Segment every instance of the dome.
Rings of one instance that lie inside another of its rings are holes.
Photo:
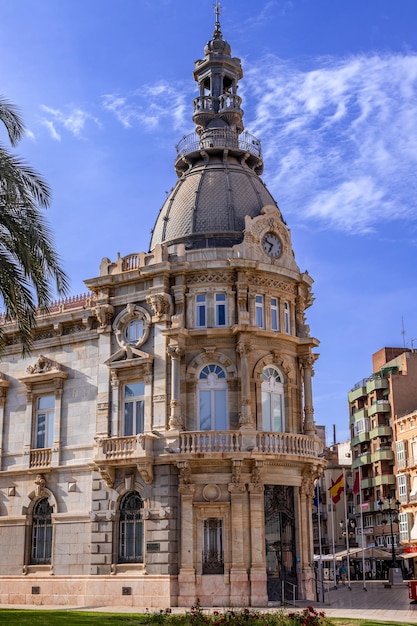
[[[245,225],[245,216],[257,217],[265,205],[277,204],[260,178],[252,169],[229,156],[225,162],[222,158],[211,158],[207,164],[203,161],[193,167],[179,179],[160,210],[152,235],[150,249],[161,243],[185,243],[188,248],[197,247],[202,248],[209,247],[230,246],[242,242]]]

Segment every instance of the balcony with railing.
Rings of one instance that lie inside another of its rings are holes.
[[[224,149],[237,149],[251,154],[261,159],[261,144],[258,139],[246,131],[240,134],[228,128],[211,129],[200,136],[196,131],[184,137],[176,146],[177,156],[177,160],[192,153],[213,148]]]
[[[34,449],[30,450],[30,454],[29,467],[32,469],[38,469],[47,468],[51,466],[52,460],[52,448],[41,448],[39,449]]]
[[[387,400],[378,400],[374,402],[373,402],[369,408],[368,409],[368,415],[370,416],[374,415],[378,413],[389,413],[390,411],[390,402]]]
[[[206,455],[231,455],[244,453],[248,456],[252,453],[258,454],[273,455],[277,457],[312,458],[317,458],[321,451],[320,445],[317,440],[302,434],[266,432],[259,432],[249,435],[237,430],[233,431],[183,431],[174,439],[152,434],[117,437],[99,438],[96,443],[95,463],[108,465],[117,464],[117,465],[130,464],[138,459],[150,458],[160,454],[170,454],[180,458]]]

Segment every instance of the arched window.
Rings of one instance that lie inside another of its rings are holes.
[[[198,396],[199,428],[202,430],[228,430],[227,400],[227,386],[226,373],[219,365],[213,364],[209,364],[204,367],[199,374],[198,385]]]
[[[138,492],[134,491],[129,493],[124,496],[120,504],[119,531],[119,540],[118,563],[143,563],[143,543],[144,539],[142,511],[143,509],[143,502],[141,497]]]
[[[52,519],[51,515],[53,510],[46,497],[35,503],[32,515],[31,555],[30,562],[35,565],[47,564],[51,564],[52,544]]]
[[[261,375],[262,417],[262,427],[264,431],[275,432],[282,432],[285,430],[284,419],[284,393],[282,377],[279,371],[275,367],[269,366],[265,367]]]

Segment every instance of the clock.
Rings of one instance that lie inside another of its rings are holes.
[[[274,258],[278,258],[282,252],[282,245],[281,241],[277,235],[272,232],[268,232],[263,236],[262,241],[262,246],[264,251],[270,256]]]

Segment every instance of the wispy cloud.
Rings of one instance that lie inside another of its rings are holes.
[[[64,129],[76,137],[80,137],[81,136],[87,122],[91,121],[95,124],[100,127],[101,125],[100,121],[96,117],[85,111],[79,108],[75,108],[65,111],[55,109],[45,105],[41,105],[41,109],[45,114],[42,119],[42,124],[49,130],[51,137],[55,140],[60,141],[62,136],[58,129],[59,128]]]
[[[271,55],[253,68],[246,67],[245,92],[251,92],[252,109],[245,121],[249,130],[262,139],[266,164],[278,164],[274,171],[265,171],[271,191],[303,219],[313,219],[323,226],[353,232],[368,232],[378,222],[416,216],[417,115],[417,55],[373,55],[339,59],[320,59],[310,62],[315,69],[302,70]]]
[[[148,131],[155,130],[166,121],[170,121],[176,131],[189,125],[189,95],[186,90],[187,86],[183,88],[177,84],[172,85],[165,81],[159,81],[153,84],[144,85],[129,95],[111,94],[102,95],[102,103],[104,108],[115,115],[119,122],[127,129],[137,125]]]

